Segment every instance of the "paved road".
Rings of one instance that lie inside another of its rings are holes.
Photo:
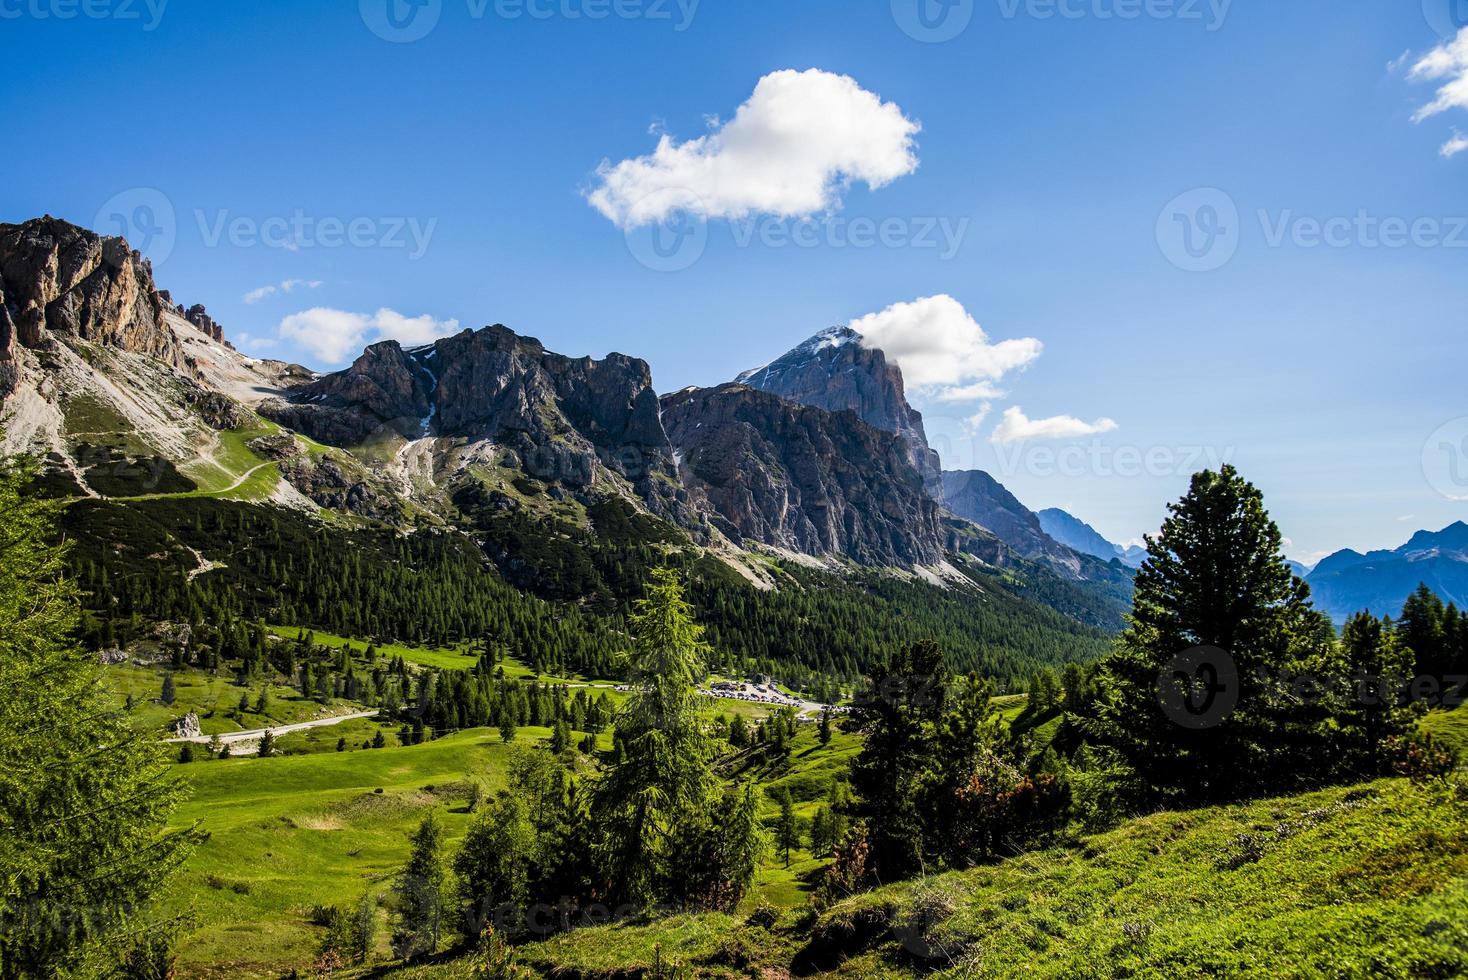
[[[369,711],[318,719],[311,721],[279,726],[269,729],[277,737],[288,733],[320,727],[333,726],[347,721],[377,716],[379,712],[375,709]],[[228,744],[260,741],[267,729],[222,733],[218,736],[221,743]],[[214,736],[203,735],[195,737],[178,737],[165,740],[172,743],[192,742],[198,744],[208,744]]]

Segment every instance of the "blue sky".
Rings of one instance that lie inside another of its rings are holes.
[[[0,0],[0,109],[8,133],[0,221],[51,213],[113,233],[113,214],[147,238],[159,282],[185,303],[203,302],[244,350],[330,368],[361,340],[502,322],[567,354],[632,353],[650,360],[660,390],[717,383],[770,359],[821,329],[930,297],[951,297],[930,319],[888,316],[885,329],[955,330],[973,357],[916,395],[947,464],[989,468],[1031,507],[1064,506],[1117,541],[1154,529],[1194,467],[1229,458],[1261,487],[1296,556],[1394,545],[1468,514],[1468,406],[1462,380],[1468,357],[1468,152],[1449,155],[1457,129],[1468,130],[1462,50],[1447,46],[1464,17],[1444,0],[1351,5],[1314,0],[957,0],[931,31],[918,26],[911,0],[459,0],[235,3],[170,0]],[[791,159],[717,203],[702,195],[744,180],[737,156],[687,141],[721,133],[776,73],[809,71],[780,105],[822,109],[762,121]],[[649,253],[623,179],[689,182],[704,213],[695,261]],[[825,174],[810,221],[763,211],[811,206],[766,184]],[[988,355],[1032,338],[1044,348],[1005,366]],[[650,159],[663,133],[678,163]],[[1311,221],[1331,223],[1333,242],[1322,244]],[[598,188],[626,206],[592,206]],[[1448,85],[1437,111],[1413,120]]]

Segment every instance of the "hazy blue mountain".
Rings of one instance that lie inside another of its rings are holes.
[[[1337,552],[1322,560],[1308,576],[1315,604],[1339,623],[1360,610],[1368,610],[1377,615],[1399,616],[1404,600],[1420,584],[1425,583],[1446,601],[1468,606],[1468,524],[1458,522],[1437,532],[1418,531],[1407,543],[1396,549],[1362,553],[1349,549]]]
[[[1145,559],[1145,550],[1136,544],[1125,548],[1106,539],[1091,526],[1065,511],[1057,508],[1049,508],[1036,513],[1042,528],[1047,535],[1074,550],[1107,560],[1115,558],[1134,568],[1139,567]]]

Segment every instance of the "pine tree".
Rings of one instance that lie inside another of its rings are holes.
[[[696,684],[703,672],[705,647],[676,573],[665,569],[655,571],[628,624],[636,647],[628,678],[632,690],[616,727],[623,758],[598,784],[593,805],[594,820],[600,834],[598,854],[602,883],[613,903],[646,906],[658,901],[674,878],[687,866],[674,845],[682,829],[706,817],[714,782],[711,766],[714,750],[703,724],[703,701]]]
[[[436,814],[430,812],[413,835],[410,856],[395,886],[399,907],[399,922],[393,938],[394,951],[404,960],[436,952],[439,947],[442,924],[444,872],[442,850],[442,830]]]
[[[163,679],[160,700],[163,705],[167,706],[171,706],[175,703],[176,697],[174,675],[170,672],[165,674]]]
[[[1352,681],[1337,692],[1334,718],[1340,751],[1330,755],[1341,762],[1346,775],[1387,775],[1391,768],[1389,742],[1408,735],[1412,728],[1413,715],[1411,707],[1399,700],[1413,669],[1413,651],[1404,645],[1382,620],[1364,612],[1352,617],[1345,625],[1340,642],[1342,676]]]
[[[788,790],[781,793],[779,801],[780,809],[776,834],[778,845],[782,848],[785,868],[789,868],[791,861],[791,850],[799,843],[798,828],[792,798]]]
[[[258,754],[261,758],[269,757],[274,755],[276,739],[273,730],[267,729],[263,733],[259,743]]]
[[[924,809],[924,790],[933,761],[937,727],[945,712],[949,680],[940,647],[929,640],[905,648],[889,662],[872,667],[866,690],[860,696],[848,721],[851,730],[865,735],[862,749],[851,765],[851,784],[859,799],[855,812],[866,821],[870,865],[882,882],[909,876],[923,866],[929,814]]]
[[[535,835],[525,803],[517,794],[501,793],[473,822],[452,862],[462,914],[459,924],[465,936],[478,936],[486,925],[498,919],[503,924],[506,912],[522,910],[529,900],[529,874],[535,855]]]
[[[0,467],[0,692],[0,922],[0,978],[39,977],[86,970],[81,964],[157,893],[186,857],[199,836],[192,830],[166,832],[163,827],[183,794],[170,772],[168,750],[153,737],[136,733],[100,684],[99,665],[72,642],[81,609],[76,586],[62,576],[65,549],[53,543],[60,504],[27,493],[35,469],[26,464]]]
[[[1331,644],[1329,623],[1309,605],[1309,587],[1292,573],[1281,552],[1282,535],[1264,508],[1262,495],[1230,466],[1194,475],[1187,495],[1173,505],[1158,537],[1147,537],[1147,560],[1137,573],[1131,623],[1104,664],[1105,695],[1097,707],[1096,739],[1117,749],[1158,797],[1221,798],[1295,786],[1320,768],[1309,760],[1311,750],[1320,746],[1317,713],[1291,699],[1270,696],[1270,678],[1299,676],[1321,666]],[[1185,662],[1182,680],[1200,690],[1195,702],[1204,709],[1219,704],[1218,714],[1182,723],[1163,709],[1158,684],[1170,684],[1179,656],[1203,646],[1223,652],[1196,654],[1208,660],[1195,674]]]

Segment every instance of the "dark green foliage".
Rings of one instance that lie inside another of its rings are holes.
[[[444,872],[442,848],[442,829],[436,814],[429,813],[413,836],[410,856],[394,887],[398,905],[398,920],[392,943],[395,952],[400,958],[409,959],[436,952],[440,943],[444,905]]]
[[[704,729],[704,704],[696,686],[705,669],[701,627],[696,624],[676,574],[659,569],[630,621],[635,644],[631,675],[632,691],[617,722],[617,736],[624,750],[624,760],[605,775],[596,788],[592,811],[599,835],[598,860],[601,884],[615,905],[649,906],[665,898],[673,881],[689,867],[678,847],[683,833],[702,816],[715,784],[711,766],[715,748]]]
[[[474,639],[546,672],[617,676],[624,621],[653,564],[665,560],[676,531],[614,499],[590,507],[595,533],[562,522],[546,525],[518,512],[489,509],[491,523],[508,520],[516,533],[485,544],[506,581],[469,537],[454,531],[422,530],[405,537],[389,530],[325,524],[282,508],[206,499],[174,499],[125,502],[85,500],[71,504],[64,517],[68,534],[79,543],[72,560],[91,609],[86,640],[95,646],[124,644],[146,632],[153,619],[194,624],[194,658],[200,667],[236,663],[246,652],[245,624],[255,621],[309,625],[350,636],[439,645]],[[672,555],[690,581],[690,598],[725,671],[775,673],[796,686],[824,693],[833,678],[851,684],[886,651],[930,636],[943,643],[956,667],[990,676],[1006,689],[1017,688],[1043,666],[1096,659],[1105,649],[1105,634],[1031,600],[1026,579],[971,570],[980,590],[942,589],[873,572],[836,576],[787,565],[783,587],[770,593],[755,588],[722,563],[687,552]],[[190,578],[198,563],[190,548],[221,559],[223,567]]]
[[[1049,836],[1062,825],[1069,805],[1069,790],[1062,779],[1002,740],[1002,729],[992,714],[990,685],[973,675],[955,680],[945,666],[941,649],[931,642],[911,646],[873,670],[846,726],[865,736],[862,750],[851,764],[851,785],[857,797],[851,809],[863,822],[860,842],[846,841],[838,829],[825,831],[839,841],[837,877],[857,874],[853,862],[860,857],[860,870],[885,883],[929,869],[960,868],[1009,850],[1020,849]]]
[[[619,647],[607,626],[572,609],[558,607],[517,590],[494,573],[470,539],[454,532],[424,531],[405,536],[386,529],[343,529],[278,507],[186,498],[125,503],[83,500],[66,509],[65,528],[78,543],[73,562],[92,606],[107,617],[93,620],[91,642],[101,644],[109,627],[113,642],[127,642],[145,620],[160,619],[201,624],[225,659],[240,652],[229,648],[234,624],[255,620],[318,626],[338,634],[437,644],[488,637],[514,645],[516,657],[555,670],[580,670],[605,677]],[[223,567],[190,579],[187,574],[198,562],[188,548],[229,556]]]
[[[1441,679],[1452,676],[1468,674],[1468,611],[1459,611],[1453,604],[1446,605],[1426,584],[1422,584],[1407,600],[1395,628],[1398,639],[1410,654],[1416,674]],[[1457,695],[1462,698],[1468,691],[1458,690]]]
[[[1281,552],[1281,533],[1264,509],[1262,495],[1227,465],[1221,471],[1196,473],[1186,496],[1173,505],[1159,535],[1147,539],[1148,559],[1137,574],[1133,622],[1104,666],[1105,697],[1100,701],[1094,732],[1102,743],[1115,747],[1159,797],[1204,800],[1286,789],[1320,778],[1320,711],[1294,697],[1275,697],[1271,678],[1292,677],[1330,669],[1331,632],[1325,619],[1310,606],[1308,587],[1292,573]],[[1239,701],[1234,711],[1201,727],[1186,727],[1162,710],[1158,680],[1180,654],[1204,646],[1220,649],[1237,669]]]
[[[788,790],[782,793],[779,799],[780,809],[775,836],[777,845],[782,849],[785,868],[789,868],[791,850],[799,844],[799,830],[791,796]]]
[[[25,495],[32,471],[22,465],[0,468],[0,691],[0,923],[0,978],[47,977],[76,969],[143,907],[184,860],[198,836],[191,830],[165,831],[164,826],[182,793],[169,771],[169,751],[154,738],[134,732],[100,684],[96,661],[72,642],[80,608],[75,586],[63,577],[63,549],[53,545],[57,504]]]

